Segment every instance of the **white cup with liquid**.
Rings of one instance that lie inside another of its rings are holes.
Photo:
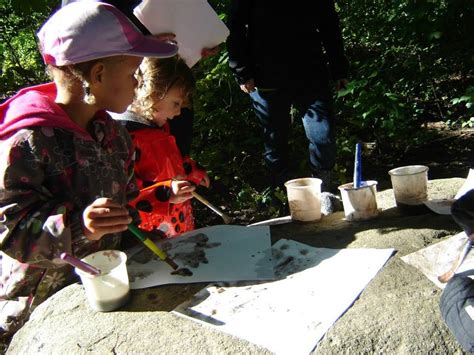
[[[130,290],[129,281],[126,264],[127,258],[126,253],[116,250],[104,250],[88,255],[80,260],[100,270],[100,274],[94,276],[75,267],[75,272],[79,275],[83,284],[89,304],[94,310],[104,312],[112,311],[124,305],[130,299]]]

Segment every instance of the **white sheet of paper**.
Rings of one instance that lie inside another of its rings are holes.
[[[383,266],[393,253],[394,249],[336,249],[316,248],[293,241],[284,239],[277,242],[273,247],[273,260],[277,281],[254,283],[247,283],[232,287],[211,286],[198,292],[192,299],[177,307],[173,312],[211,326],[264,347],[277,354],[309,354],[329,328],[350,306],[370,281]]]
[[[445,240],[402,257],[402,260],[418,269],[430,280],[438,287],[444,289],[446,284],[444,284],[438,281],[438,276],[443,274],[450,269],[460,253],[467,240],[467,236],[463,231]],[[471,251],[459,268],[457,272],[458,273],[471,269],[474,269],[474,252]]]
[[[271,248],[270,230],[268,226],[250,227],[230,225],[218,225],[195,230],[157,244],[163,250],[182,268],[188,268],[194,275],[185,277],[171,274],[172,270],[170,266],[161,260],[145,247],[141,247],[128,253],[127,267],[129,275],[131,289],[137,289],[172,283],[256,280],[270,280],[274,278]]]
[[[206,0],[145,0],[133,11],[137,18],[149,29],[152,34],[169,33],[174,33],[179,47],[178,53],[185,61],[190,68],[194,65],[201,59],[201,52],[203,48],[212,48],[225,41],[229,33],[228,29],[215,12]]]
[[[474,189],[474,169],[470,169],[467,177],[465,182],[458,192],[457,193],[455,197],[455,199],[458,199],[459,198],[467,192],[472,189]]]
[[[455,201],[455,199],[433,199],[424,202],[425,205],[434,212],[438,214],[445,215],[450,215],[451,213],[451,207],[452,205]]]

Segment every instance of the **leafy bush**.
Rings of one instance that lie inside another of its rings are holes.
[[[338,120],[338,156],[337,171],[342,181],[351,177],[354,145],[357,141],[372,142],[379,156],[385,159],[403,154],[410,146],[419,144],[431,138],[422,127],[425,122],[445,121],[453,127],[472,127],[474,123],[474,48],[471,37],[474,32],[474,2],[470,0],[407,0],[384,2],[372,0],[337,1],[347,55],[351,64],[350,85],[335,96]],[[266,206],[265,211],[270,215],[277,212],[271,203],[284,200],[284,194],[269,192],[262,159],[263,144],[260,127],[251,109],[249,98],[240,91],[227,66],[227,55],[224,44],[221,53],[202,61],[196,69],[197,91],[195,98],[195,132],[193,156],[205,166],[214,180],[213,189],[228,204],[233,203],[237,208]],[[51,11],[59,5],[59,1],[43,0],[0,0],[0,59],[2,63],[0,78],[2,98],[6,98],[21,87],[46,81],[34,34]],[[295,157],[296,169],[303,175],[307,170],[307,144],[301,124],[297,121],[291,132],[291,146]],[[226,20],[231,0],[208,0],[222,19]]]

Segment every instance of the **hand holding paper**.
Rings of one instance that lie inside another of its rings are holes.
[[[201,59],[203,48],[211,49],[214,48],[226,40],[229,31],[224,23],[220,20],[218,16],[206,0],[144,0],[134,11],[137,18],[149,29],[152,34],[172,33],[176,35],[176,40],[179,47],[178,53],[190,68],[194,65]]]

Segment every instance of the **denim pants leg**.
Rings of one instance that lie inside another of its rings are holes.
[[[306,135],[309,142],[310,165],[313,172],[320,171],[329,171],[334,167],[336,156],[335,127],[335,119],[333,109],[333,104],[331,98],[317,95],[313,93],[296,92],[293,104],[298,111],[302,115],[302,119]]]
[[[290,110],[291,106],[290,95],[288,91],[283,89],[274,89],[270,90],[256,90],[250,94],[253,103],[253,107],[257,117],[263,129],[264,141],[264,161],[272,174],[282,175],[287,172],[289,163],[288,133],[290,128]]]

